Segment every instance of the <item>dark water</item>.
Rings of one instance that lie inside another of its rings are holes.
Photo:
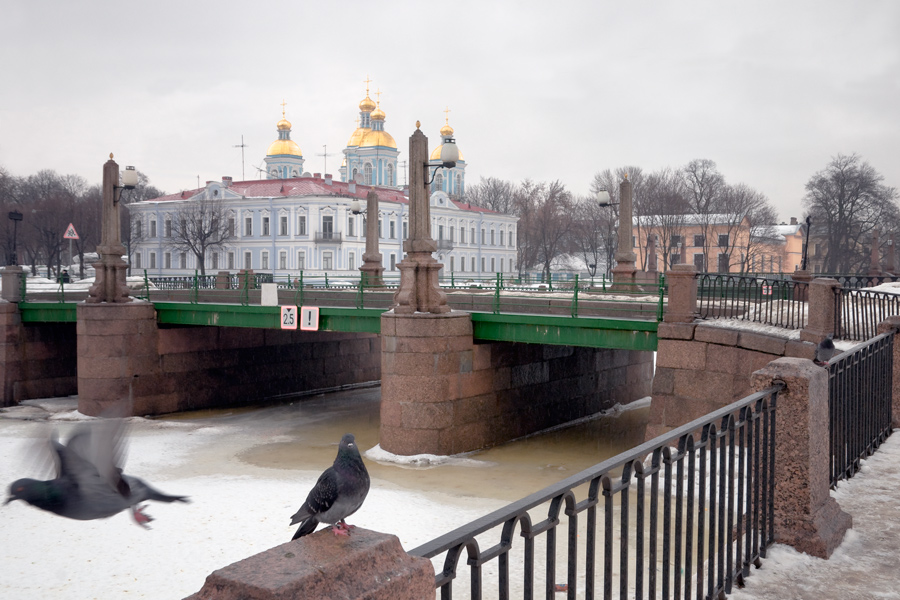
[[[640,408],[522,439],[466,455],[466,461],[422,468],[366,460],[371,476],[401,487],[422,492],[443,492],[459,497],[487,497],[512,501],[532,493],[641,443],[649,408]],[[379,443],[380,386],[312,396],[280,405],[246,409],[185,413],[167,418],[211,420],[241,425],[241,430],[252,436],[258,436],[259,442],[238,455],[239,460],[259,467],[290,470],[303,469],[319,470],[332,461],[340,438],[346,432],[355,433],[359,448],[364,452]]]

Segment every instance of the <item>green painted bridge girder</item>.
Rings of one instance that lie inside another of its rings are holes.
[[[581,318],[547,315],[472,313],[473,337],[478,340],[529,343],[649,351],[656,351],[658,322],[610,318]]]
[[[650,321],[613,318],[526,314],[500,314],[471,312],[474,339],[485,341],[530,343],[650,351],[657,350],[657,321]],[[162,324],[192,326],[211,326],[280,329],[281,306],[271,306],[226,304],[197,304],[178,302],[155,302],[158,322]],[[319,307],[319,330],[380,334],[382,308],[353,308]],[[54,322],[76,322],[76,303],[24,302],[19,305],[23,323]]]

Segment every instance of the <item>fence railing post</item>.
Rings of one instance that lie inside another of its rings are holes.
[[[786,386],[778,395],[775,416],[774,485],[775,494],[773,512],[776,542],[787,544],[802,552],[821,558],[828,558],[840,544],[846,531],[852,524],[851,516],[842,510],[830,493],[830,473],[828,372],[806,358],[778,358],[751,375],[751,383],[755,391],[761,391],[780,381]]]
[[[900,338],[900,316],[892,316],[881,322],[878,326],[878,334],[886,333],[890,331],[894,331],[894,337],[892,363],[892,391],[891,414],[891,423],[894,428],[900,427]]]
[[[840,287],[840,283],[836,279],[828,278],[816,278],[809,283],[809,296],[807,322],[806,327],[800,331],[800,340],[818,343],[828,336],[835,333],[836,306],[834,288]]]
[[[697,315],[697,295],[698,291],[697,272],[694,266],[689,264],[676,264],[666,274],[666,281],[668,285],[668,301],[663,320],[669,323],[675,322],[686,323],[693,322]]]

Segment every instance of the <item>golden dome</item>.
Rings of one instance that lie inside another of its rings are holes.
[[[291,123],[283,117],[277,124],[277,129],[280,131],[289,130],[287,131],[291,130]]]
[[[443,144],[436,147],[432,152],[429,160],[440,160],[441,156],[441,149]],[[465,162],[465,160],[462,152],[458,150],[459,157],[459,161]]]
[[[377,130],[368,130],[363,138],[360,139],[359,143],[359,147],[369,147],[382,146],[396,149],[397,147],[396,143],[391,135],[385,131]]]
[[[278,139],[271,144],[266,152],[267,156],[286,155],[290,155],[302,157],[302,153],[297,143],[289,139]]]
[[[369,128],[360,128],[362,127],[356,129],[347,143],[347,147],[358,147],[361,140],[371,129]]]
[[[376,107],[375,103],[369,96],[367,91],[366,97],[359,103],[359,107],[362,112],[372,112]]]
[[[440,134],[443,136],[451,136],[454,132],[453,128],[447,123],[440,129]]]
[[[385,113],[379,108],[381,107],[377,107],[371,114],[371,118],[374,120],[384,120],[385,118]]]

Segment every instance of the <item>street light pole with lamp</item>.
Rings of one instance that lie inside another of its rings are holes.
[[[612,237],[612,229],[613,215],[611,210],[608,219],[607,235],[605,247],[606,247],[605,255],[606,263],[606,279],[611,279],[611,273],[613,254],[611,243]],[[606,188],[601,188],[597,193],[597,203],[601,208],[605,208],[619,205],[619,203],[612,203],[610,195]]]

